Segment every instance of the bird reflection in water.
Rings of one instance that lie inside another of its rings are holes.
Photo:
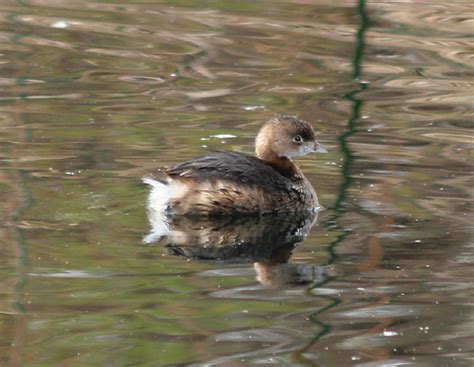
[[[148,244],[159,242],[164,243],[168,254],[194,260],[216,261],[236,264],[241,263],[253,263],[257,274],[256,278],[263,286],[277,288],[311,284],[319,281],[323,275],[323,267],[312,264],[296,264],[288,262],[296,245],[304,241],[313,225],[317,222],[318,212],[306,212],[302,214],[287,216],[258,216],[236,217],[189,217],[183,216],[167,217],[160,208],[154,208],[151,196],[148,202],[148,217],[151,227],[150,233],[144,238],[144,242]]]

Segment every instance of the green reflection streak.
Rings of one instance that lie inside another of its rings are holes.
[[[337,221],[345,212],[344,204],[346,201],[348,190],[352,183],[351,171],[354,159],[354,155],[350,149],[348,139],[357,132],[357,123],[360,117],[360,113],[364,102],[356,95],[367,89],[368,83],[361,81],[362,65],[362,60],[365,47],[365,33],[369,25],[369,20],[366,9],[366,0],[359,0],[357,9],[360,20],[359,28],[356,37],[356,44],[354,56],[352,60],[353,70],[352,78],[357,82],[357,87],[345,95],[344,98],[352,102],[351,114],[348,119],[346,131],[337,137],[344,160],[341,170],[342,181],[339,187],[337,199],[333,208],[334,215],[326,222],[326,226],[333,230],[338,230],[343,232],[328,246],[328,259],[325,266],[335,263],[337,257],[336,248],[350,233],[337,225]],[[342,301],[338,298],[320,295],[317,296],[328,300],[328,305],[311,314],[309,317],[312,322],[320,326],[321,330],[307,345],[297,353],[302,354],[322,337],[331,331],[331,326],[319,320],[318,316],[329,309],[338,305]],[[335,278],[329,275],[324,275],[323,279],[318,283],[309,288],[308,292],[324,285]]]
[[[22,205],[19,206],[16,211],[12,213],[10,217],[14,230],[14,234],[20,255],[20,260],[18,266],[18,271],[19,279],[14,288],[16,297],[13,306],[20,314],[26,314],[26,311],[22,305],[21,298],[21,294],[27,283],[27,278],[24,270],[28,265],[28,246],[20,228],[15,225],[21,218],[24,213],[31,207],[33,202],[32,195],[27,186],[28,175],[27,171],[21,169],[17,169],[19,180],[19,187],[23,201]],[[32,34],[30,33],[14,33],[10,38],[10,43],[14,45],[22,45],[22,39]],[[14,24],[21,25],[24,24],[16,19],[22,14],[15,12],[7,14],[6,19]],[[29,123],[29,113],[21,112],[18,117],[23,124]],[[24,134],[25,141],[30,142],[32,138],[32,130],[26,127]],[[16,78],[16,85],[24,85],[24,81],[29,78],[26,75]],[[22,6],[27,6],[24,0],[17,0],[15,5]],[[20,94],[18,95],[20,102],[25,102],[26,95]]]
[[[10,215],[14,230],[14,234],[20,255],[20,259],[18,271],[19,279],[14,288],[16,296],[13,306],[20,314],[25,314],[26,311],[22,305],[21,296],[23,290],[27,283],[27,278],[24,270],[28,265],[28,247],[25,239],[22,233],[22,230],[15,225],[26,211],[31,207],[33,202],[32,195],[27,186],[28,175],[26,171],[18,169],[19,185],[20,192],[24,202]],[[24,132],[26,141],[31,141],[31,130],[26,128]],[[19,120],[25,123],[29,121],[26,113],[20,113]]]
[[[365,46],[365,42],[364,35],[369,23],[368,17],[366,11],[365,4],[365,0],[359,0],[358,7],[358,12],[360,19],[360,26],[356,36],[356,48],[352,63],[353,67],[353,79],[358,82],[357,88],[344,96],[344,98],[352,102],[352,107],[351,114],[348,120],[346,131],[338,137],[338,139],[344,159],[343,165],[341,171],[342,180],[337,198],[333,209],[335,213],[330,222],[335,222],[344,212],[343,204],[346,200],[348,189],[352,183],[351,170],[354,156],[349,147],[348,139],[357,132],[357,122],[359,119],[363,101],[357,97],[358,93],[367,89],[368,84],[360,80],[361,74],[361,66],[362,58]]]
[[[358,12],[360,19],[360,26],[356,36],[356,45],[355,54],[353,58],[353,79],[358,82],[357,88],[345,95],[344,98],[352,102],[351,114],[348,120],[346,131],[339,136],[338,139],[344,160],[341,170],[342,181],[339,188],[339,192],[333,209],[334,214],[326,223],[331,229],[340,230],[344,230],[337,225],[337,221],[345,212],[344,204],[346,201],[348,190],[351,185],[353,180],[351,174],[354,156],[350,149],[348,139],[357,132],[357,123],[360,117],[360,112],[363,105],[363,101],[357,97],[357,94],[367,89],[368,84],[360,80],[361,72],[361,63],[365,45],[364,35],[369,23],[368,17],[366,13],[365,0],[359,0],[358,5]],[[334,264],[337,256],[335,252],[337,245],[346,238],[350,231],[345,231],[331,243],[328,249],[329,253],[329,258],[326,265]]]
[[[25,240],[22,234],[21,229],[15,226],[14,232],[20,255],[19,272],[20,278],[14,288],[17,296],[14,306],[20,313],[26,313],[20,301],[20,295],[27,282],[27,280],[22,269],[24,269],[28,264],[28,248]],[[32,205],[32,196],[27,186],[27,173],[20,169],[18,172],[20,184],[20,189],[23,199],[23,203],[11,216],[12,223],[18,222],[24,212],[26,212]]]

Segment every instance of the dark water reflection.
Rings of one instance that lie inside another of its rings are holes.
[[[276,288],[285,286],[304,285],[315,282],[323,269],[316,269],[313,265],[303,264],[287,264],[297,243],[304,241],[317,220],[318,212],[312,212],[284,217],[276,216],[254,217],[223,217],[209,218],[181,217],[167,218],[159,211],[153,207],[153,194],[150,194],[148,204],[148,214],[152,231],[143,240],[148,244],[159,241],[165,245],[168,254],[183,257],[194,260],[215,261],[230,263],[253,263],[257,276],[257,280],[263,285]]]
[[[50,0],[4,1],[0,2],[0,322],[0,364],[5,366],[186,365],[384,366],[388,365],[471,366],[474,358],[473,342],[472,145],[472,6],[466,2],[369,2],[287,1],[258,3],[190,1],[59,2]],[[230,239],[253,238],[261,246],[221,246],[185,246],[186,240],[144,245],[142,240],[149,230],[146,215],[146,189],[139,180],[146,172],[206,153],[206,149],[230,149],[250,152],[260,123],[274,113],[298,114],[313,124],[331,154],[298,160],[326,207],[315,225],[300,221],[200,225],[181,223],[195,243],[222,230]],[[280,244],[273,249],[262,245],[270,241]]]
[[[252,261],[271,258],[275,250],[281,247],[292,249],[296,243],[303,242],[316,219],[312,214],[304,217],[291,216],[286,218],[268,216],[264,217],[252,217],[236,218],[232,217],[214,218],[196,218],[182,217],[170,219],[166,225],[168,229],[164,240],[173,252],[181,252],[190,258],[237,261]],[[150,244],[150,236],[145,238]]]

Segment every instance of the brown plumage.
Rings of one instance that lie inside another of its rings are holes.
[[[176,165],[166,170],[165,175],[159,182],[148,179],[144,181],[163,191],[169,198],[162,199],[167,215],[194,215],[215,216],[230,215],[294,213],[314,208],[319,205],[317,196],[311,185],[290,158],[314,152],[324,152],[324,148],[316,142],[314,131],[309,123],[292,116],[276,116],[264,124],[256,139],[256,157],[239,152],[214,152],[207,156]]]

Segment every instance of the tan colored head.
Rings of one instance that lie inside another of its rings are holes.
[[[259,132],[256,139],[256,154],[261,160],[274,161],[279,158],[285,158],[289,159],[315,152],[324,153],[328,151],[316,141],[314,131],[309,123],[294,116],[279,115],[274,117],[265,123]]]

